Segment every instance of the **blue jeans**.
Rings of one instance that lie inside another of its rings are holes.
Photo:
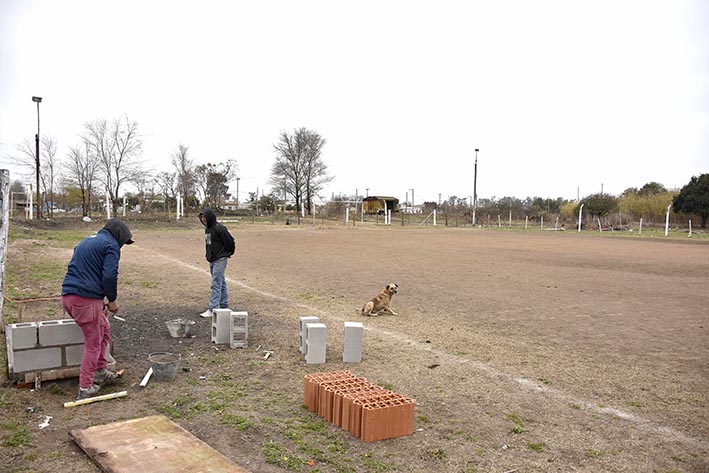
[[[227,266],[228,258],[224,257],[210,263],[210,273],[212,277],[211,286],[211,294],[208,307],[211,310],[218,308],[228,308],[228,292],[225,277],[225,271]]]

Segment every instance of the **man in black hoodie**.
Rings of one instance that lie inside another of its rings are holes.
[[[234,239],[225,226],[217,221],[216,215],[211,208],[205,208],[199,215],[200,221],[205,227],[206,258],[210,265],[210,273],[212,277],[211,286],[211,295],[209,301],[208,309],[199,315],[207,319],[212,317],[212,310],[218,308],[228,308],[228,293],[225,275],[228,260],[234,253],[236,248]]]

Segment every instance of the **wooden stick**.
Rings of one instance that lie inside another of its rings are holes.
[[[122,391],[118,392],[97,396],[76,401],[68,402],[64,403],[64,408],[78,406],[95,402],[100,401],[113,399],[127,396],[127,391]]]
[[[142,387],[145,387],[153,373],[153,369],[151,366],[144,377],[140,383],[141,388]]]

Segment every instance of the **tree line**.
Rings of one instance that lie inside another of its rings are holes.
[[[39,173],[42,201],[35,204],[51,218],[57,207],[80,209],[85,217],[103,206],[104,195],[108,195],[112,211],[116,212],[124,199],[133,207],[148,208],[157,204],[165,209],[175,207],[178,194],[182,197],[187,208],[209,206],[219,211],[232,197],[228,189],[238,176],[238,167],[236,159],[196,164],[187,145],[179,144],[170,157],[171,168],[167,171],[157,172],[148,168],[143,158],[144,137],[137,122],[125,116],[109,120],[101,118],[85,123],[77,143],[70,145],[63,159],[58,153],[57,139],[44,135],[41,140]],[[331,179],[321,153],[326,141],[316,132],[301,127],[291,133],[282,131],[273,147],[275,155],[270,181],[274,188],[267,200],[274,208],[279,196],[283,202],[290,200],[295,202],[295,208],[299,210],[304,207],[311,214],[315,197]],[[16,153],[8,158],[32,175],[36,172],[36,150],[34,141],[26,138],[16,148]],[[11,191],[16,194],[24,193],[22,182],[14,181]],[[251,193],[249,199],[254,206],[259,204],[258,197]],[[126,192],[129,184],[136,192]]]

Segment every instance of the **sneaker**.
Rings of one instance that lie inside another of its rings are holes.
[[[205,318],[212,318],[212,316],[213,314],[211,309],[209,309],[204,312],[200,314],[200,317]]]
[[[92,386],[86,389],[80,388],[78,394],[76,398],[77,401],[80,400],[86,399],[94,396],[100,389],[100,385],[96,384],[92,384]]]
[[[122,376],[114,372],[110,371],[106,369],[96,371],[94,376],[93,383],[96,385],[107,385],[117,380]]]

